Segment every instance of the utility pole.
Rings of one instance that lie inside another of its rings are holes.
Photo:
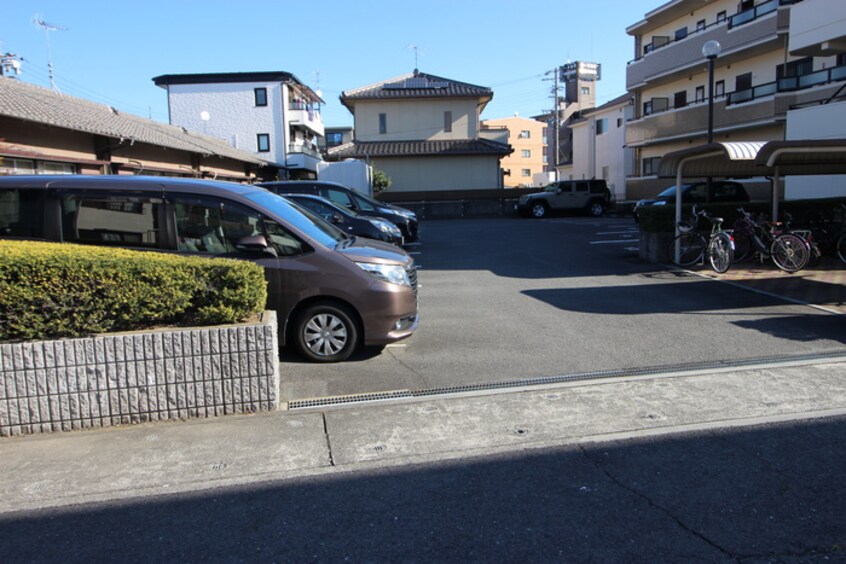
[[[558,67],[546,72],[545,76],[552,74],[554,78],[545,80],[552,80],[554,84],[552,89],[553,107],[552,113],[553,125],[553,161],[552,163],[557,181],[557,167],[559,163],[559,155],[560,151],[559,142],[560,112],[559,96],[560,88],[559,80],[561,67]]]

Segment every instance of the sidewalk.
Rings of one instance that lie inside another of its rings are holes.
[[[846,415],[846,351],[842,356],[823,363],[792,363],[704,373],[667,374],[565,384],[468,396],[455,395],[422,401],[395,401],[313,411],[293,411],[44,435],[0,439],[0,513],[100,501],[201,490],[303,476],[312,476],[545,448],[551,446],[592,443],[692,431]]]

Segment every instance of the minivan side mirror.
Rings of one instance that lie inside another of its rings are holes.
[[[339,214],[334,212],[331,218],[331,223],[335,224],[336,225],[343,223],[343,217]]]
[[[275,257],[279,257],[274,247],[269,246],[265,237],[261,235],[253,235],[238,239],[235,244],[235,246],[239,251],[250,254],[264,254]]]

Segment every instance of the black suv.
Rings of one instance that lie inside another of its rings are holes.
[[[682,185],[682,202],[687,204],[702,203],[748,202],[750,199],[743,185],[735,181],[716,181],[712,181],[710,199],[708,196],[707,183],[703,181]],[[673,185],[660,193],[653,199],[646,199],[638,201],[633,210],[635,221],[638,221],[638,212],[647,206],[675,204],[677,186]]]
[[[297,181],[281,181],[265,182],[256,184],[275,193],[282,195],[293,193],[313,194],[353,210],[363,215],[381,217],[397,225],[403,235],[404,243],[417,241],[419,237],[418,222],[416,215],[412,211],[387,203],[377,201],[351,188],[334,182],[306,180]]]
[[[517,213],[525,217],[543,218],[551,212],[568,210],[577,211],[584,211],[595,217],[601,216],[611,206],[611,194],[604,180],[569,180],[554,182],[544,187],[542,192],[521,196],[516,206]]]

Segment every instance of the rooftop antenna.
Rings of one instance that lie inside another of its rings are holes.
[[[315,93],[318,97],[323,98],[323,93],[320,87],[320,71],[313,71],[313,80],[315,84]]]
[[[50,37],[50,32],[57,31],[66,31],[67,28],[49,23],[43,20],[41,14],[35,14],[33,18],[33,22],[36,27],[42,29],[45,33],[47,47],[48,63],[48,69],[49,79],[52,87],[55,91],[60,92],[55,83],[52,60]]]
[[[419,56],[421,49],[418,44],[412,44],[407,45],[407,49],[415,51],[414,52],[415,63],[414,68],[415,74],[417,74],[419,68],[418,61]]]

